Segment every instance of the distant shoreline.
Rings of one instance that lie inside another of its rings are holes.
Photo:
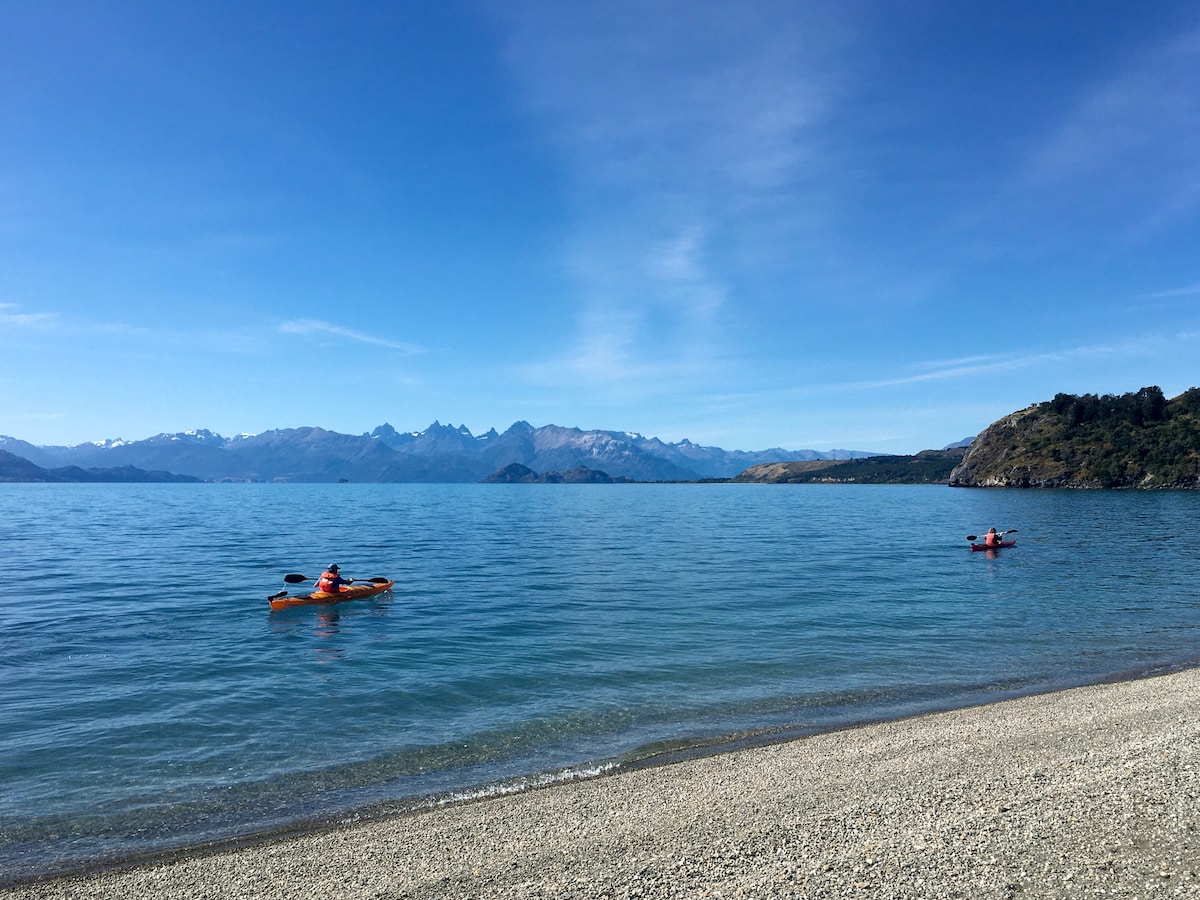
[[[354,824],[245,840],[238,846],[179,851],[111,869],[47,878],[3,889],[14,898],[216,897],[237,894],[284,898],[320,895],[434,897],[625,896],[636,890],[660,897],[691,897],[709,889],[801,896],[834,888],[892,889],[895,896],[934,896],[970,885],[973,897],[1111,890],[1159,884],[1164,897],[1186,885],[1200,890],[1200,847],[1193,830],[1200,820],[1200,800],[1185,787],[1200,761],[1200,724],[1194,715],[1200,668],[1035,695],[772,743]]]

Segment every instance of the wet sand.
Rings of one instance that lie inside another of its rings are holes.
[[[112,871],[41,881],[0,892],[14,898],[502,898],[881,897],[885,898],[1200,897],[1200,669],[1072,690],[865,727],[510,795],[214,853],[197,853]]]

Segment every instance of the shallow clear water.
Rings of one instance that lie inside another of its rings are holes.
[[[537,777],[559,778],[727,740],[791,734],[1136,673],[1200,659],[1200,558],[1187,536],[1200,511],[1200,496],[1187,493],[977,491],[927,487],[693,485],[4,485],[0,490],[0,540],[9,566],[0,657],[0,881],[106,859],[353,813],[372,804],[504,789]],[[288,571],[314,575],[335,560],[350,577],[390,576],[395,590],[370,600],[270,612],[266,602]],[[993,526],[1020,529],[1017,548],[993,555],[969,552],[965,536]]]

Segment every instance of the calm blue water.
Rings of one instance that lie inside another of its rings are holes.
[[[692,751],[705,742],[796,733],[1119,676],[1200,659],[1200,554],[1188,536],[1200,516],[1200,494],[982,491],[928,487],[692,485],[580,486],[377,485],[0,485],[0,541],[7,569],[0,661],[0,881],[130,854],[230,837],[437,795],[465,796]],[[290,571],[314,575],[334,560],[352,577],[393,576],[395,591],[370,600],[270,612],[265,599]],[[993,557],[969,552],[965,536],[993,526],[1020,529],[1017,547]]]

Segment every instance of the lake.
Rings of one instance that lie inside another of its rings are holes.
[[[325,820],[368,816],[876,720],[1189,665],[1200,661],[1200,560],[1188,532],[1200,518],[1200,494],[1181,493],[962,490],[911,486],[651,485],[9,485],[0,486],[0,540],[9,568],[0,674],[0,881]],[[315,576],[334,561],[349,578],[396,578],[394,591],[367,600],[270,612],[266,601],[290,571]],[[992,554],[970,552],[965,536],[1017,528],[1017,547]]]

